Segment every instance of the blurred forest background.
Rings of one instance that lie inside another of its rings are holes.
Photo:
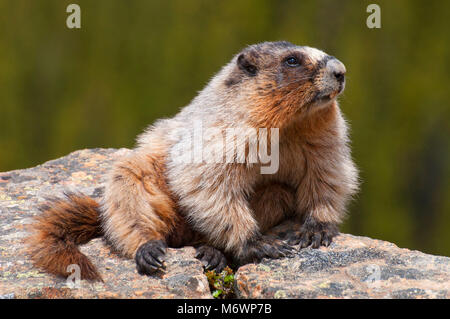
[[[341,107],[351,125],[353,156],[361,171],[362,190],[350,207],[350,215],[341,231],[391,241],[401,246],[450,257],[450,1],[380,0],[376,1],[344,0],[299,1],[247,0],[211,1],[87,0],[0,0],[0,171],[30,167],[79,149],[102,147],[133,147],[136,135],[157,118],[171,116],[190,101],[214,73],[245,45],[263,41],[287,40],[297,44],[317,47],[339,58],[348,68],[347,88],[341,99]],[[81,6],[81,29],[67,29],[66,24],[66,6],[75,2]],[[366,6],[375,2],[381,6],[382,29],[368,29]]]

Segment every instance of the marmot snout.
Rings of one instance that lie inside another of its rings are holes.
[[[343,63],[333,57],[328,56],[324,62],[325,65],[323,69],[319,71],[316,76],[314,81],[318,89],[318,94],[317,99],[322,100],[329,100],[334,98],[345,89],[345,77],[346,69]]]

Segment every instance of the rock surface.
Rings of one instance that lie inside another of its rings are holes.
[[[83,246],[82,250],[98,268],[104,279],[104,283],[90,283],[83,280],[79,288],[69,288],[65,280],[44,273],[33,268],[23,249],[22,239],[27,235],[25,228],[31,221],[31,217],[38,213],[37,206],[45,201],[45,197],[61,195],[64,190],[80,191],[93,197],[102,196],[105,174],[114,159],[130,150],[124,149],[119,150],[109,149],[95,149],[78,151],[64,157],[33,168],[8,172],[0,174],[0,298],[212,298],[207,279],[204,275],[202,264],[192,256],[196,253],[192,247],[186,247],[182,249],[169,249],[166,261],[166,271],[157,277],[144,277],[137,274],[134,261],[122,258],[116,254],[100,239],[96,239]]]
[[[242,298],[421,298],[450,298],[450,258],[446,257],[428,255],[420,252],[400,248],[389,242],[345,234],[341,234],[335,238],[330,246],[317,249],[308,248],[300,250],[293,258],[286,258],[278,260],[265,260],[258,265],[252,264],[240,267],[236,274],[236,296]],[[287,233],[292,226],[287,223],[276,227],[272,233]]]
[[[26,235],[26,225],[31,222],[31,217],[38,213],[37,206],[45,201],[45,197],[61,194],[64,190],[79,191],[96,198],[101,197],[105,175],[113,160],[130,151],[126,149],[95,149],[78,151],[64,157],[33,168],[0,173],[0,298],[213,298],[200,262],[194,259],[194,248],[169,249],[166,261],[166,271],[155,277],[144,277],[137,274],[134,261],[125,259],[112,252],[108,245],[98,238],[82,247],[82,251],[89,257],[98,268],[104,279],[104,283],[90,283],[82,280],[80,287],[70,288],[66,280],[49,275],[33,268],[24,250],[23,239]],[[450,298],[450,258],[430,255],[399,248],[393,244],[369,238],[340,234],[330,247],[316,250],[309,248],[299,251],[294,257],[277,260],[265,260],[258,265],[252,264],[240,267],[236,274],[235,289],[238,298]],[[292,225],[286,223],[274,229],[274,233],[287,233]]]

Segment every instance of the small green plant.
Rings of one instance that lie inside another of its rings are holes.
[[[209,271],[205,273],[207,277],[213,297],[217,299],[229,299],[234,297],[234,292],[233,288],[234,280],[234,274],[232,269],[227,266],[223,271],[218,274],[213,270]]]

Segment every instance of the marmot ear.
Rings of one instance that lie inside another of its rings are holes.
[[[238,57],[237,59],[237,63],[238,67],[242,70],[247,74],[251,76],[255,76],[257,74],[258,70],[254,62],[252,61],[250,61],[249,57],[244,54],[245,53],[241,53]]]

